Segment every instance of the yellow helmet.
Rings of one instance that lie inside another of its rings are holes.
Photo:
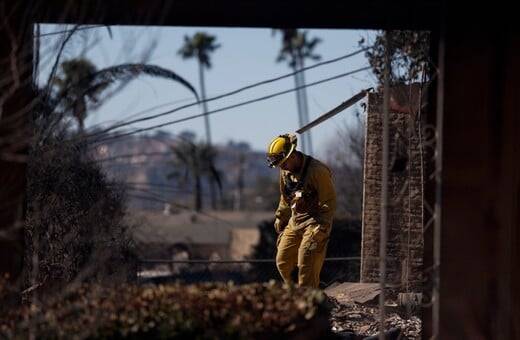
[[[296,147],[297,143],[297,139],[296,135],[292,134],[285,134],[277,137],[271,141],[268,147],[266,155],[269,167],[273,167],[272,168],[281,166],[287,159]]]

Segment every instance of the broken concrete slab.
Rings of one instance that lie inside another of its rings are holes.
[[[375,299],[381,292],[381,288],[379,283],[354,283],[350,282],[340,283],[335,282],[323,290],[327,295],[333,297],[339,301],[337,302],[344,303],[352,302],[361,303],[366,303]]]

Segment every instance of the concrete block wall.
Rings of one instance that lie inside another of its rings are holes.
[[[388,173],[388,197],[386,261],[386,282],[391,285],[398,286],[403,290],[415,290],[419,288],[422,278],[422,263],[424,242],[423,237],[423,158],[420,145],[420,125],[415,122],[415,115],[390,109],[389,120],[389,167],[396,166]],[[361,282],[380,282],[380,238],[382,171],[382,147],[383,93],[369,93],[367,100],[367,112],[365,134],[364,184],[361,259]]]

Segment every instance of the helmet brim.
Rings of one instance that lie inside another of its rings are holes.
[[[268,153],[267,158],[269,166],[269,167],[273,168],[282,166],[292,153],[295,149],[295,145],[291,143],[290,149],[287,153],[287,154],[282,157],[277,159],[276,154],[270,155]]]

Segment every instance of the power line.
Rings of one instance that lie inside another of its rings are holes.
[[[152,130],[158,128],[183,122],[208,115],[224,111],[238,107],[250,104],[268,99],[285,94],[299,90],[299,89],[317,85],[326,82],[350,75],[370,69],[370,65],[362,68],[351,71],[327,78],[301,86],[261,97],[225,107],[204,113],[198,114],[175,120],[145,128],[143,128],[120,134],[114,135],[99,139],[93,142],[93,144],[102,142],[127,136],[146,131]]]
[[[233,225],[233,222],[210,213],[208,213],[201,211],[197,211],[185,205],[184,205],[174,202],[167,201],[156,197],[145,196],[141,195],[135,195],[129,194],[128,196],[140,199],[144,199],[146,200],[153,201],[161,203],[167,203],[172,205],[175,207],[200,215],[208,217],[216,221],[218,221],[224,223],[228,225]]]
[[[146,188],[159,188],[163,191],[179,193],[193,195],[194,193],[192,190],[180,189],[178,187],[165,184],[154,183],[146,184],[148,183],[128,182],[121,182],[121,184],[124,184],[128,189],[133,190],[143,190]]]
[[[228,97],[252,88],[274,82],[314,68],[337,62],[344,59],[352,57],[367,50],[369,48],[364,48],[342,56],[318,63],[290,73],[277,77],[255,83],[214,97],[209,98],[204,101],[190,103],[171,110],[166,111],[161,113],[132,120],[113,125],[107,128],[88,135],[86,136],[89,138],[104,134],[112,130],[136,123],[154,119],[179,111],[186,108],[194,106],[203,102],[208,102]]]
[[[138,188],[126,186],[127,191],[127,195],[136,195],[140,193],[150,195],[147,197],[152,197],[158,200],[163,200],[169,204],[169,199],[166,194],[173,194],[171,193],[182,194],[192,196],[194,195],[194,192],[186,190],[179,190],[171,189],[164,190],[157,188],[149,188],[151,189],[143,188]],[[203,194],[202,197],[207,197],[208,195]]]
[[[76,28],[63,30],[59,31],[44,33],[38,35],[38,37],[43,37],[47,36],[63,34],[67,33],[74,32],[82,30],[87,30],[95,28],[103,27],[107,27],[107,25],[93,25],[91,26],[76,26]]]
[[[165,156],[173,154],[173,150],[168,152],[154,152],[144,153],[142,152],[130,154],[124,154],[106,158],[99,158],[92,161],[98,163],[105,162],[115,161],[119,159],[132,158],[138,156]]]
[[[132,114],[128,117],[125,119],[132,119],[136,117],[140,116],[146,113],[150,112],[159,108],[165,107],[170,105],[179,104],[183,102],[191,101],[193,99],[189,98],[183,98],[185,99],[181,99],[158,105],[147,108],[133,114]],[[97,124],[92,126],[92,129],[96,129],[98,127],[102,128],[100,126],[104,123],[99,123]],[[114,123],[119,123],[119,121],[114,120]]]

